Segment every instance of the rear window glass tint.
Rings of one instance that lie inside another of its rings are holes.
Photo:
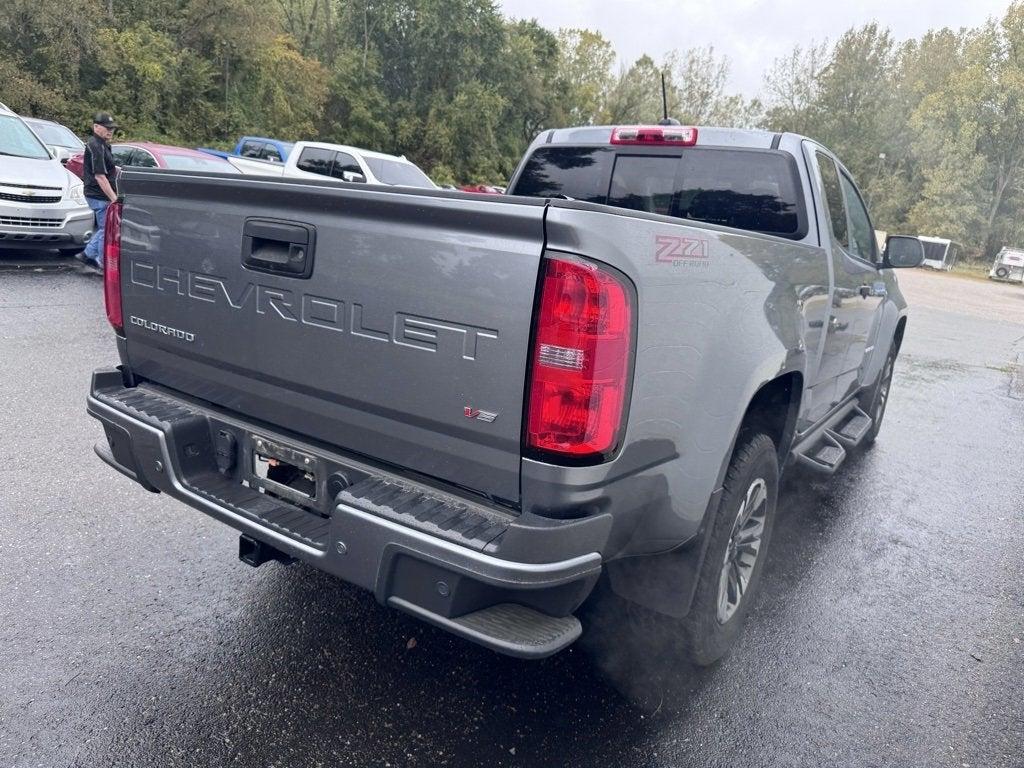
[[[676,189],[676,178],[679,167],[679,159],[667,157],[619,156],[616,161],[608,197],[607,203],[613,206],[665,215],[672,215]]]
[[[798,172],[790,156],[776,152],[699,149],[683,152],[677,175],[673,216],[747,230],[791,237],[802,237],[805,231],[803,205]]]
[[[528,160],[514,190],[514,194],[543,197],[564,196],[574,199],[798,239],[806,233],[806,216],[797,168],[791,156],[779,152],[702,148],[687,149],[678,154],[618,154],[603,148],[573,147],[540,147]]]
[[[606,203],[608,174],[614,153],[604,148],[568,147],[541,147],[534,152],[528,160],[516,184],[513,194],[535,197],[555,197],[562,196],[587,202]]]

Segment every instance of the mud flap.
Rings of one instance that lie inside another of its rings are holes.
[[[606,563],[605,568],[612,591],[621,598],[636,603],[656,612],[676,618],[683,618],[689,612],[693,599],[699,574],[706,552],[711,527],[717,513],[723,491],[719,487],[711,496],[698,533],[686,543],[670,551],[661,554],[630,557]]]

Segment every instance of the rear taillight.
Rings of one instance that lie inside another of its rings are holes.
[[[696,127],[670,126],[621,126],[613,129],[610,143],[621,145],[674,146],[694,146],[697,142],[698,132]]]
[[[118,201],[109,205],[105,213],[104,249],[104,256],[103,263],[106,313],[110,323],[118,333],[123,332],[123,324],[120,265],[121,223],[122,204]]]
[[[619,446],[627,397],[633,329],[631,293],[622,279],[588,262],[562,259],[547,259],[543,264],[535,332],[531,354],[531,375],[526,430],[526,448],[534,452],[582,462],[599,461],[610,456]]]

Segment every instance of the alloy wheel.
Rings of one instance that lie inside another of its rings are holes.
[[[768,507],[768,490],[766,481],[762,478],[756,478],[751,483],[739,508],[725,553],[720,577],[717,616],[719,623],[724,624],[735,614],[750,583],[762,544]]]

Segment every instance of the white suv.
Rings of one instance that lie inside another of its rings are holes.
[[[82,182],[66,170],[21,118],[4,106],[0,111],[0,249],[58,249],[64,252],[79,252],[88,241],[94,228],[94,214],[85,201]]]
[[[436,189],[437,187],[421,169],[406,158],[367,150],[355,147],[317,142],[299,142],[290,154],[283,173],[284,177],[326,177],[341,181]]]

